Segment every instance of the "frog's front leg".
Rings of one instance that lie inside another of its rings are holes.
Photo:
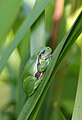
[[[34,93],[35,87],[34,89],[35,85],[35,77],[31,76],[29,76],[23,80],[23,88],[25,92],[27,95],[28,96],[32,95]]]
[[[44,75],[43,71],[42,73],[38,72],[35,74],[36,80],[34,89],[36,89],[40,84],[44,76]]]

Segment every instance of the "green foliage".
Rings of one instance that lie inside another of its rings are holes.
[[[74,108],[72,119],[73,120],[77,120],[77,119],[81,120],[82,116],[81,112],[82,114],[81,102],[82,104],[82,62],[81,62],[80,71],[79,77],[77,90],[75,103]],[[81,50],[81,61],[82,61],[82,48]]]
[[[75,1],[75,3],[67,1],[65,5],[64,13],[61,19],[60,26],[58,33],[57,42],[58,44],[56,48],[53,52],[52,54],[52,58],[48,67],[45,73],[43,80],[40,85],[32,96],[28,97],[26,95],[23,91],[22,84],[21,76],[23,72],[24,68],[25,65],[28,60],[34,53],[37,50],[41,47],[49,45],[49,40],[50,40],[53,28],[53,16],[55,0],[36,0],[35,4],[32,10],[31,5],[27,3],[27,0],[23,1],[23,2],[19,0],[15,0],[11,2],[10,0],[6,1],[4,0],[0,2],[0,57],[0,93],[0,119],[5,120],[5,119],[12,120],[10,119],[17,120],[36,120],[46,120],[44,119],[51,120],[70,120],[72,116],[72,120],[77,120],[77,119],[81,120],[82,116],[81,117],[82,110],[81,106],[82,96],[81,81],[82,75],[82,63],[80,66],[80,58],[81,45],[79,41],[80,47],[79,49],[74,43],[81,34],[82,30],[82,12],[81,8],[80,11],[76,18],[78,19],[73,19],[73,23],[69,31],[67,29],[66,31],[67,25],[67,18],[71,13],[78,9],[80,5],[78,1],[78,6],[74,7],[76,0]],[[7,84],[10,89],[8,89],[8,87],[3,87]],[[66,12],[69,7],[69,13]],[[60,39],[64,36],[65,36],[62,40]],[[4,102],[3,98],[5,99],[6,103]],[[30,4],[32,1],[29,0]],[[75,99],[75,94],[76,94],[76,98]],[[74,106],[74,110],[73,111],[73,106]],[[80,36],[80,40],[81,42],[81,38]],[[79,73],[79,69],[80,67],[80,71]],[[78,77],[79,75],[79,79],[78,81]],[[78,87],[77,87],[77,83],[78,83]],[[74,100],[75,100],[75,104],[74,104]],[[76,87],[77,91],[76,93]]]
[[[6,0],[1,0],[0,3],[0,29],[1,27],[0,32],[0,46],[2,44],[6,37],[8,32],[9,32],[10,29],[14,22],[19,10],[21,3],[21,1],[20,0],[16,0],[12,1],[11,0],[5,1]]]

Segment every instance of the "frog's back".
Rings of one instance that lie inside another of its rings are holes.
[[[25,66],[24,71],[22,77],[24,76],[25,79],[26,77],[35,75],[35,74],[37,71],[37,55],[33,55],[28,61]]]

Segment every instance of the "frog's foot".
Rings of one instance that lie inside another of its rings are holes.
[[[35,80],[34,77],[30,76],[28,76],[25,80],[24,78],[23,84],[23,88],[25,92],[27,95],[28,96],[32,95],[33,94],[35,89],[34,88],[35,84]]]

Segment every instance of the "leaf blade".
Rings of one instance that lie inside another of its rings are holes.
[[[78,120],[76,119],[81,120],[82,118],[82,106],[81,108],[82,100],[82,48],[81,51],[81,63],[79,76],[78,83],[77,91],[76,96],[74,108],[72,118],[72,120]]]
[[[0,44],[1,46],[4,41],[6,36],[14,21],[16,17],[20,7],[21,3],[21,1],[19,0],[13,0],[15,1],[7,0],[8,1],[2,0],[4,1],[0,1],[0,29],[1,27],[0,32]]]

